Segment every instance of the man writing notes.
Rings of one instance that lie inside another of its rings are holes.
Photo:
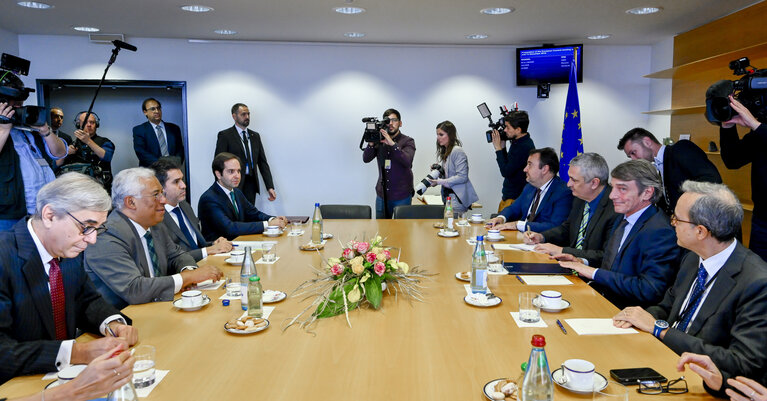
[[[89,177],[76,173],[68,173],[43,186],[37,195],[36,213],[30,218],[18,221],[10,231],[0,233],[0,383],[21,375],[44,373],[64,368],[71,364],[86,364],[105,352],[119,346],[128,347],[138,341],[138,333],[115,308],[104,300],[83,271],[81,251],[97,242],[97,235],[104,230],[103,224],[110,208],[109,196],[101,186]],[[74,340],[78,329],[107,336],[92,341],[80,342]]]
[[[543,148],[530,151],[525,169],[528,183],[517,200],[509,206],[503,209],[499,215],[488,222],[489,226],[504,230],[532,231],[539,232],[561,225],[567,217],[571,209],[573,199],[572,194],[565,183],[557,175],[559,168],[559,160],[554,150],[550,148]]]
[[[585,261],[591,266],[601,266],[603,249],[609,235],[612,224],[617,216],[609,197],[612,187],[607,183],[609,172],[608,164],[601,155],[594,153],[584,153],[572,159],[568,169],[569,180],[567,184],[575,198],[569,217],[560,225],[540,233],[527,232],[524,239],[527,244],[538,244],[534,250],[554,256],[557,260]]]
[[[120,309],[128,305],[160,301],[172,301],[174,295],[183,289],[203,281],[220,279],[221,273],[215,266],[196,266],[194,258],[173,242],[161,222],[165,213],[165,200],[162,187],[151,169],[139,167],[123,170],[115,177],[112,194],[112,202],[115,209],[107,219],[107,232],[102,235],[99,242],[85,252],[85,268],[96,287],[108,301]]]
[[[277,217],[268,215],[260,211],[249,201],[238,187],[241,177],[241,164],[239,158],[233,154],[224,152],[216,155],[211,166],[216,181],[201,197],[198,204],[198,210],[204,237],[209,241],[219,237],[224,237],[230,240],[242,235],[263,233],[266,225],[274,225],[284,228],[288,219],[284,216]]]
[[[645,310],[639,307],[627,307],[612,319],[617,327],[633,327],[651,333],[678,354],[688,352],[708,355],[720,370],[729,377],[744,376],[762,379],[767,371],[767,264],[759,256],[743,247],[735,238],[743,219],[743,209],[735,196],[725,185],[687,181],[682,186],[683,194],[678,201],[672,221],[675,227],[679,245],[691,251],[683,259],[676,280],[661,302]]]
[[[621,214],[614,223],[605,247],[601,265],[591,267],[579,262],[560,262],[561,266],[573,269],[584,278],[592,280],[590,284],[616,306],[639,305],[646,306],[653,305],[661,300],[666,290],[672,283],[680,253],[673,230],[665,214],[653,204],[659,198],[661,185],[659,176],[654,166],[645,160],[632,160],[619,165],[611,172],[612,188],[610,195],[616,213]]]

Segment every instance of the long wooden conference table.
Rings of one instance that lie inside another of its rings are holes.
[[[270,315],[270,328],[252,335],[233,335],[224,330],[225,322],[242,314],[238,300],[225,307],[219,299],[224,288],[207,292],[213,302],[196,312],[183,312],[168,302],[129,306],[124,310],[139,330],[140,343],[156,346],[156,368],[170,371],[146,400],[483,400],[482,388],[488,381],[503,377],[516,378],[530,353],[532,334],[544,334],[547,354],[552,371],[567,359],[580,358],[594,362],[600,374],[609,378],[609,369],[651,366],[671,380],[681,376],[675,369],[678,356],[649,334],[580,336],[565,323],[569,334],[564,334],[556,324],[556,319],[613,317],[617,309],[577,277],[568,277],[575,285],[544,287],[524,285],[513,275],[490,275],[489,287],[503,302],[492,308],[477,308],[464,303],[464,282],[455,279],[455,272],[470,270],[472,248],[465,240],[486,231],[481,224],[459,229],[459,238],[440,238],[431,220],[325,220],[325,231],[335,235],[321,252],[326,257],[339,257],[342,243],[352,239],[367,240],[377,233],[386,238],[385,245],[401,248],[401,260],[438,274],[425,283],[426,302],[409,302],[404,298],[385,293],[381,310],[363,309],[350,312],[351,329],[343,316],[319,320],[312,328],[314,336],[295,326],[282,332],[283,325],[312,301],[290,295],[297,286],[314,275],[310,266],[320,267],[321,257],[317,252],[299,251],[298,246],[309,241],[310,226],[303,236],[266,238],[261,235],[244,236],[240,240],[276,240],[279,259],[274,265],[257,265],[265,289],[281,290],[289,294]],[[508,312],[518,311],[518,292],[539,292],[545,289],[559,290],[573,306],[559,313],[541,313],[548,328],[519,328]],[[47,383],[38,375],[13,379],[0,387],[0,396],[16,396],[41,390]],[[682,395],[663,395],[670,400],[694,400],[708,398],[697,375],[686,371],[690,392]],[[546,256],[524,251],[505,251],[505,261],[547,262]],[[576,394],[555,385],[555,400],[591,399],[591,395]],[[214,264],[224,269],[240,269],[224,262],[225,256],[211,256],[199,264]],[[629,392],[632,401],[660,397],[638,394],[631,386]],[[521,242],[518,232],[504,232],[507,242]]]

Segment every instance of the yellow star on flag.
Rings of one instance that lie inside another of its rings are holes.
[[[578,110],[576,110],[578,109],[574,110],[572,114],[573,118],[577,118],[578,116]]]

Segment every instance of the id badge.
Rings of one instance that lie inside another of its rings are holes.
[[[391,168],[391,161],[390,159],[386,159],[384,163],[384,167],[386,170],[390,170]]]
[[[43,158],[35,158],[36,162],[41,166],[44,167],[48,166],[49,168],[50,166],[47,161]]]

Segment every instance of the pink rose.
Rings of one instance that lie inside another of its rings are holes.
[[[350,248],[345,248],[343,251],[342,256],[348,260],[352,259],[354,256],[354,251]]]
[[[383,250],[382,253],[387,261],[389,258],[390,260],[391,256],[390,251],[388,250]]]
[[[330,269],[332,274],[337,276],[343,273],[344,268],[339,264],[335,264]]]
[[[360,242],[355,245],[356,247],[357,252],[361,253],[362,254],[366,253],[370,248],[370,244],[366,242]]]
[[[374,263],[376,261],[377,255],[371,252],[365,255],[365,260],[370,263]]]
[[[377,262],[375,265],[374,270],[377,275],[382,276],[384,273],[386,269],[385,264],[381,262]]]

